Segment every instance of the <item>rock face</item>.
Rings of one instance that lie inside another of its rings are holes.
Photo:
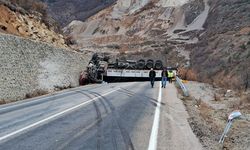
[[[80,20],[84,21],[87,18],[93,15],[99,11],[113,4],[116,0],[41,0],[47,3],[49,11],[48,11],[51,16],[60,23],[61,26],[63,27],[69,24],[71,21],[76,20]]]
[[[86,68],[86,65],[89,60],[88,56],[76,52],[72,52],[71,50],[56,48],[50,45],[29,40],[26,39],[8,35],[0,34],[0,90],[0,100],[4,100],[6,102],[13,101],[42,94],[56,90],[70,87],[74,87],[79,85],[79,78],[80,72]]]
[[[49,29],[48,26],[43,23],[40,14],[34,15],[36,14],[32,14],[26,13],[28,14],[23,14],[17,11],[14,11],[10,9],[12,7],[4,5],[0,0],[0,32],[5,33],[11,34],[28,38],[38,41],[40,41],[50,43],[58,47],[66,48],[67,46],[63,37],[63,35],[56,33],[53,29]],[[10,6],[14,7],[14,4]]]

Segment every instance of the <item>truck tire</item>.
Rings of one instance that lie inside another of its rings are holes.
[[[146,68],[149,69],[154,68],[154,60],[150,59],[148,61],[147,59]]]
[[[137,63],[137,68],[140,69],[144,69],[145,67],[145,60],[144,59],[140,59]]]
[[[155,69],[159,70],[163,68],[163,64],[161,60],[157,60],[155,63]]]

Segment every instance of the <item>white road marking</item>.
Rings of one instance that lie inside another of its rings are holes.
[[[73,89],[66,89],[62,91],[59,91],[55,93],[49,95],[45,95],[37,97],[24,100],[15,102],[9,104],[3,105],[5,107],[1,108],[0,107],[0,112],[5,110],[14,108],[19,106],[31,104],[39,101],[45,100],[49,98],[52,98],[54,96],[58,96],[68,93],[74,92],[78,89],[82,89],[84,87],[77,87]],[[87,86],[89,87],[88,84]]]
[[[149,143],[148,150],[156,150],[157,148],[157,143],[158,131],[159,127],[160,115],[160,106],[162,98],[162,91],[161,84],[160,82],[159,89],[158,101],[155,112],[153,125],[152,127],[150,139]]]
[[[55,114],[49,117],[34,123],[25,127],[8,134],[4,136],[0,137],[0,142],[7,139],[8,138],[15,135],[20,133],[24,131],[34,127],[51,120],[64,114],[79,108],[92,102],[98,99],[103,96],[107,95],[118,90],[118,89],[114,90],[113,90],[102,95],[96,97],[92,99],[75,106],[67,109],[61,112]]]

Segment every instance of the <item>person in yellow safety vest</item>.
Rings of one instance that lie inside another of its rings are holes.
[[[174,72],[171,70],[170,69],[168,73],[169,83],[172,83],[172,81],[174,77]]]
[[[167,70],[168,76],[167,75],[168,81],[170,84],[170,74],[169,70]]]

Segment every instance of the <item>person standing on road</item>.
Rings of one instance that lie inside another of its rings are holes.
[[[156,73],[153,69],[152,67],[149,73],[149,76],[151,84],[152,89],[154,87],[154,83],[156,75]]]
[[[168,73],[169,83],[173,83],[172,82],[174,75],[173,71],[171,69]]]
[[[161,74],[162,78],[162,89],[164,87],[165,89],[166,85],[168,74],[167,70],[164,68]]]

